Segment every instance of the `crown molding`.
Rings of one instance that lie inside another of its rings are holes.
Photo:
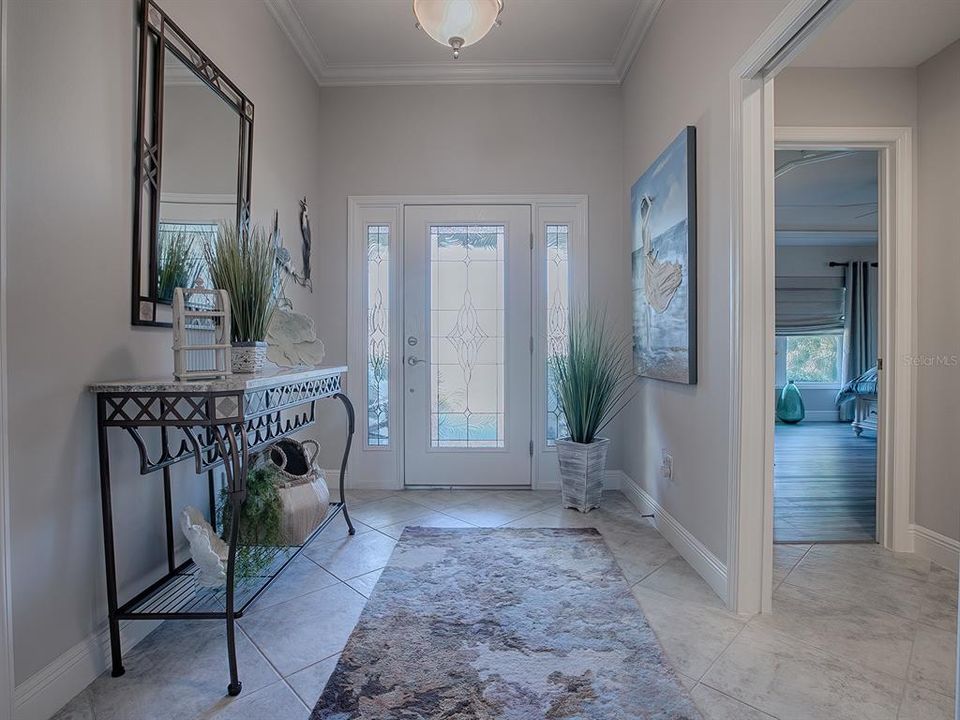
[[[328,66],[319,80],[320,86],[406,85],[427,84],[618,84],[619,80],[612,66],[606,63],[584,64],[550,63],[501,64],[463,63],[457,65],[432,63],[381,65],[356,65]]]
[[[264,0],[266,6],[282,29],[318,84],[322,84],[322,79],[326,66],[326,61],[321,50],[313,38],[291,0]]]
[[[304,62],[317,83],[321,87],[338,86],[441,84],[618,84],[622,82],[664,0],[639,0],[622,36],[613,63],[521,63],[509,64],[487,63],[405,63],[385,65],[365,64],[331,65],[326,59],[291,0],[264,0],[266,5]]]
[[[613,65],[618,82],[622,83],[630,69],[643,42],[659,11],[663,4],[664,0],[654,0],[650,3],[646,0],[640,0],[637,4],[625,29],[614,58]]]

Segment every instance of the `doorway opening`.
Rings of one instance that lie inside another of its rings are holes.
[[[879,290],[879,156],[876,150],[830,149],[789,146],[775,150],[775,332],[776,424],[774,432],[774,543],[849,542],[875,542],[877,530],[877,437],[880,385],[877,375],[879,340],[882,324]]]

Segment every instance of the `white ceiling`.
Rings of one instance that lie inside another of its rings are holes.
[[[861,151],[808,164],[795,165],[778,177],[775,183],[776,228],[778,244],[803,245],[842,244],[847,245],[873,244],[877,242],[878,158],[876,151]],[[800,150],[777,150],[775,157],[776,168],[782,168],[803,156]]]
[[[266,0],[267,4],[321,85],[392,84],[435,82],[557,82],[620,83],[663,0],[506,0],[502,18],[503,24],[478,43],[463,50],[461,60],[453,60],[451,51],[416,28],[411,0]]]
[[[915,67],[960,38],[960,0],[854,0],[790,65],[805,67]]]

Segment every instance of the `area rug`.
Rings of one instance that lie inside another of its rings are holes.
[[[600,534],[595,529],[443,529],[407,527],[380,578],[312,714],[312,720],[534,720],[538,718],[598,720],[701,720],[694,704],[665,659],[660,646]]]

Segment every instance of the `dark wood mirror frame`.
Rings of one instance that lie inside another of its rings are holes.
[[[250,211],[252,149],[254,105],[157,5],[153,0],[143,0],[139,44],[137,137],[134,196],[133,249],[132,324],[138,326],[171,327],[171,322],[158,318],[158,306],[169,306],[169,301],[160,300],[157,288],[157,263],[163,151],[163,109],[165,53],[171,52],[230,107],[237,113],[239,126],[237,189],[237,227],[244,227],[249,223]],[[143,282],[143,259],[148,261],[147,282]]]

